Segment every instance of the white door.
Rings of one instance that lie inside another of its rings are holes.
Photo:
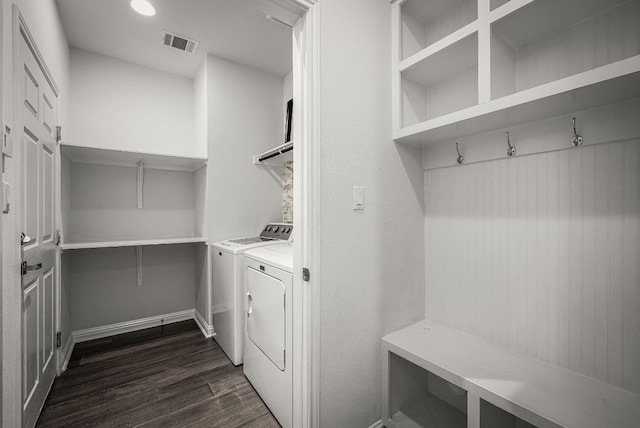
[[[22,384],[23,426],[28,427],[34,426],[56,374],[56,276],[55,199],[55,136],[58,119],[58,100],[56,92],[45,76],[44,67],[32,53],[38,50],[28,41],[25,31],[20,30],[16,72],[14,77],[17,93],[16,111],[20,145],[20,189],[21,217],[19,222],[23,232],[22,319]]]

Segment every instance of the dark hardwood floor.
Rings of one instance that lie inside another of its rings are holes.
[[[205,339],[192,320],[97,340],[76,344],[67,371],[57,378],[36,427],[280,427],[242,372],[242,367],[234,367],[213,339]]]

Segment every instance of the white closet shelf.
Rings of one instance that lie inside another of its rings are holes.
[[[138,152],[97,148],[73,145],[62,143],[61,150],[71,161],[84,163],[117,166],[138,167],[138,162],[143,161],[145,168],[193,172],[206,164],[208,158],[204,157],[191,157]]]
[[[537,426],[566,426],[588,428],[613,427],[636,427],[640,416],[640,395],[635,394],[582,375],[567,369],[530,358],[506,352],[476,337],[427,320],[415,324],[381,338],[383,352],[390,352],[457,385],[483,400],[488,401],[520,418],[530,421],[535,420]]]
[[[507,128],[526,123],[615,103],[640,97],[640,56],[635,56],[542,85],[432,119],[394,131],[393,140],[421,146],[429,144]]]
[[[205,243],[208,239],[204,237],[168,237],[166,238],[132,239],[110,240],[98,241],[76,242],[61,243],[60,247],[64,250],[81,249],[112,248],[117,247],[123,247],[161,245],[193,243]]]

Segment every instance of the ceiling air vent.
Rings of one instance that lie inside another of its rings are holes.
[[[165,46],[172,48],[174,48],[187,53],[194,54],[197,50],[200,42],[177,35],[178,34],[171,33],[165,30],[162,30],[162,41]]]

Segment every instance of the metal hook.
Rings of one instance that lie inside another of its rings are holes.
[[[510,157],[512,157],[516,155],[516,149],[515,147],[511,145],[510,140],[509,133],[507,130],[506,134],[507,138],[507,142],[508,146],[507,155]]]
[[[583,141],[583,137],[577,133],[576,128],[576,119],[577,118],[573,117],[573,127],[574,135],[572,139],[571,140],[572,145],[577,147],[578,146],[582,145]]]
[[[464,158],[461,154],[459,150],[458,142],[456,142],[456,150],[458,155],[457,159],[457,163],[460,165],[462,165],[464,162]]]

